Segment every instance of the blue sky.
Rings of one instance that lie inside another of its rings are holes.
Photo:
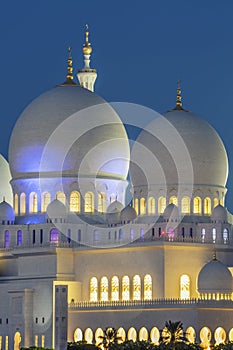
[[[133,102],[150,107],[161,113],[175,106],[176,80],[181,80],[184,107],[192,111],[206,120],[216,129],[224,141],[229,157],[231,173],[229,177],[227,203],[228,208],[233,210],[233,102],[233,0],[218,1],[214,0],[169,0],[119,1],[93,0],[88,1],[66,0],[3,0],[0,5],[0,36],[1,50],[0,61],[1,83],[0,88],[1,108],[0,127],[2,131],[0,141],[0,152],[6,157],[11,130],[17,118],[29,102],[43,92],[64,81],[66,70],[67,47],[71,44],[73,51],[74,71],[83,66],[81,49],[84,39],[84,31],[85,23],[89,23],[93,48],[92,65],[98,72],[98,78],[95,91],[109,101]]]

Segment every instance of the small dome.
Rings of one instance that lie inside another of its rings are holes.
[[[121,212],[120,216],[121,222],[126,222],[133,221],[137,216],[137,214],[135,210],[132,206],[129,205],[125,207]]]
[[[221,205],[220,204],[218,205],[213,209],[212,214],[211,216],[213,220],[216,220],[227,221],[228,214],[227,213],[227,209]]]
[[[201,293],[232,293],[232,276],[227,266],[221,262],[216,259],[213,259],[213,260],[209,262],[203,267],[199,273],[198,278],[198,292]]]
[[[7,202],[12,205],[13,203],[13,198],[12,189],[10,183],[11,177],[10,168],[8,163],[6,159],[0,154],[0,198],[2,198],[4,197]]]
[[[177,219],[179,216],[179,210],[177,206],[175,204],[171,203],[165,208],[163,215],[163,217],[167,218],[168,219]]]
[[[107,212],[106,216],[108,224],[113,225],[119,224],[121,221],[121,220],[120,216],[121,212],[124,208],[123,204],[116,200],[110,204],[107,209]]]
[[[66,207],[62,202],[57,199],[55,199],[47,206],[47,210],[46,211],[48,218],[52,219],[59,218],[65,218],[67,215],[67,211]]]
[[[14,210],[10,204],[8,204],[4,199],[4,201],[0,203],[0,222],[3,222],[7,223],[8,222],[13,223],[15,219],[15,215]]]

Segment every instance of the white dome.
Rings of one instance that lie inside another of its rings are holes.
[[[227,221],[228,217],[227,209],[221,205],[220,204],[218,205],[213,209],[211,217],[214,221],[215,220]]]
[[[107,208],[107,211],[106,216],[108,224],[112,225],[119,224],[121,220],[120,217],[121,212],[124,207],[123,204],[116,200],[110,204]]]
[[[57,199],[55,199],[47,206],[46,213],[48,217],[48,218],[52,219],[61,218],[66,218],[67,214],[67,210],[65,206],[62,202]]]
[[[10,184],[11,176],[9,165],[5,158],[0,154],[0,199],[1,201],[4,197],[6,201],[12,205],[13,203],[13,198],[12,189]]]
[[[2,223],[2,222],[6,223],[8,222],[13,223],[15,219],[15,215],[14,210],[10,204],[5,201],[4,201],[0,203],[0,223]]]
[[[162,214],[164,218],[172,220],[173,219],[177,219],[179,216],[179,210],[177,206],[175,204],[171,203],[165,208],[165,209],[163,214]]]
[[[78,86],[59,86],[43,94],[34,100],[22,113],[13,130],[10,142],[9,153],[9,162],[13,179],[18,178],[38,178],[39,176],[54,177],[59,173],[66,177],[84,176],[125,180],[128,172],[129,156],[129,146],[126,131],[120,119],[114,110],[103,99],[91,92]]]
[[[120,216],[121,222],[125,222],[132,221],[137,217],[137,214],[135,210],[132,206],[129,205],[127,206],[123,209],[122,210]]]
[[[214,259],[208,263],[203,267],[199,273],[198,278],[198,289],[199,293],[232,293],[232,276],[229,270],[226,265],[216,259]]]
[[[146,129],[141,132],[137,140],[134,153],[135,163],[132,167],[131,171],[132,181],[134,186],[157,184],[175,185],[181,181],[188,182],[190,175],[187,171],[187,167],[190,166],[190,171],[193,175],[193,184],[199,186],[215,186],[224,188],[226,184],[228,173],[228,160],[226,151],[222,141],[216,131],[205,121],[188,111],[182,110],[172,110],[154,120]],[[139,143],[141,146],[141,153],[139,147]],[[191,161],[189,166],[187,160]],[[144,166],[140,168],[140,164]],[[181,175],[181,180],[178,175]]]

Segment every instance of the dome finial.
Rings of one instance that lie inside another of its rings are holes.
[[[214,249],[213,254],[213,261],[217,261],[217,254],[216,249]]]
[[[182,103],[181,99],[182,101],[181,91],[180,84],[180,80],[178,80],[177,83],[177,92],[176,101],[176,105],[175,109],[177,110],[181,110],[183,109],[182,107]]]
[[[77,85],[73,80],[73,64],[71,52],[72,51],[70,45],[68,48],[68,53],[67,66],[67,70],[66,81],[62,84],[59,86],[70,85]]]
[[[90,55],[92,51],[92,48],[90,43],[89,42],[89,29],[88,24],[86,24],[85,39],[85,43],[83,47],[83,54],[86,55]]]

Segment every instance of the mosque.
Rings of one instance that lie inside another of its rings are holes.
[[[17,120],[11,135],[9,150],[9,164],[1,155],[0,162],[0,195],[4,198],[0,205],[0,348],[5,350],[33,345],[65,350],[67,341],[85,340],[91,343],[98,343],[105,327],[116,327],[122,339],[149,340],[158,344],[159,332],[167,320],[182,321],[190,342],[197,342],[207,349],[211,345],[233,340],[233,257],[232,214],[225,208],[226,184],[228,173],[228,160],[224,144],[215,130],[205,121],[182,107],[181,90],[178,84],[175,108],[162,115],[156,113],[154,119],[140,131],[134,143],[130,143],[126,127],[119,113],[103,99],[93,92],[97,73],[90,65],[92,47],[89,41],[89,32],[86,26],[86,39],[83,47],[84,67],[77,74],[79,84],[74,81],[71,51],[69,49],[67,75],[65,82],[44,93],[29,104]]]

